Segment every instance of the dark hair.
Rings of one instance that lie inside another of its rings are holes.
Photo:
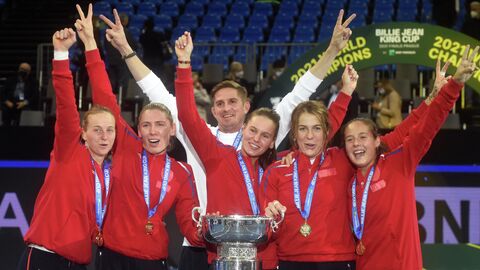
[[[299,148],[296,141],[297,131],[298,133],[299,120],[300,116],[304,113],[308,113],[313,115],[319,120],[321,124],[324,137],[324,143],[323,147],[325,147],[327,143],[327,138],[330,127],[327,108],[325,106],[322,102],[314,100],[305,101],[300,103],[293,111],[291,117],[291,123],[290,142],[295,148]]]
[[[248,93],[245,87],[234,81],[230,80],[225,80],[215,85],[211,91],[211,97],[213,102],[215,99],[215,94],[220,90],[226,88],[231,88],[235,89],[242,100],[244,102],[246,102],[248,97]]]
[[[157,110],[163,112],[172,125],[174,125],[173,117],[171,112],[168,107],[161,103],[156,102],[152,102],[144,106],[140,112],[137,121],[139,126],[141,117],[145,111],[150,110]],[[167,147],[167,151],[169,151],[173,149],[175,140],[173,135],[171,136],[169,141],[169,145]]]
[[[279,128],[280,116],[276,112],[269,108],[262,107],[255,110],[248,114],[246,118],[244,124],[248,124],[251,119],[256,116],[262,116],[267,118],[271,120],[275,125],[274,139],[273,137],[274,143],[277,136]],[[277,154],[275,144],[272,149],[268,148],[259,158],[259,163],[261,167],[265,169],[265,168],[276,160],[276,156]]]
[[[370,119],[366,118],[354,118],[345,124],[342,128],[341,132],[342,136],[342,140],[341,145],[345,147],[345,130],[351,123],[356,122],[360,122],[366,125],[374,138],[375,139],[380,136],[376,123]],[[377,158],[382,154],[387,152],[390,150],[386,144],[382,141],[381,141],[379,146],[376,149]]]

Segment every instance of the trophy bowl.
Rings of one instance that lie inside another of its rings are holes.
[[[202,228],[202,232],[205,240],[217,246],[217,255],[216,259],[213,263],[215,270],[261,270],[261,262],[257,260],[257,246],[263,243],[267,242],[270,231],[275,232],[278,228],[279,223],[283,222],[284,213],[282,213],[280,222],[265,216],[239,215],[201,215],[202,210],[198,207],[192,208],[192,219],[196,222],[197,226]],[[194,216],[198,213],[200,214],[199,220]]]
[[[202,217],[202,231],[205,239],[209,242],[214,244],[239,242],[244,243],[260,244],[267,241],[268,234],[271,228],[270,224],[272,220],[270,218],[262,216],[228,215],[207,215]]]

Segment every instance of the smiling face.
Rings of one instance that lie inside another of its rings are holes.
[[[97,163],[101,164],[105,158],[109,153],[113,146],[116,135],[115,128],[115,120],[112,114],[108,112],[104,111],[95,112],[86,114],[85,117],[83,126],[82,137],[92,157]]]
[[[345,146],[346,152],[350,160],[356,167],[361,169],[363,174],[365,174],[368,168],[375,163],[377,156],[377,149],[380,145],[380,138],[377,136],[375,137],[371,129],[367,124],[363,122],[358,120],[354,120],[348,124],[345,128],[344,132]]]
[[[297,107],[293,110],[291,120],[291,131],[290,138],[292,145],[308,157],[313,158],[320,154],[325,148],[328,132],[330,126],[328,122],[328,113],[326,107],[321,102],[312,100],[303,102],[297,105]]]
[[[325,143],[325,135],[324,126],[319,119],[315,115],[305,112],[300,115],[297,128],[295,134],[295,139],[298,149],[304,154],[310,158],[314,158],[323,151]]]
[[[250,107],[250,103],[246,99],[239,94],[239,90],[231,87],[226,87],[218,90],[214,92],[213,99],[213,105],[211,110],[213,115],[218,123],[219,129],[223,132],[231,133],[236,132],[241,128],[246,115]]]
[[[143,110],[139,117],[138,132],[142,140],[143,146],[145,150],[152,154],[160,154],[165,152],[170,143],[170,138],[175,135],[175,126],[169,117],[167,113],[159,109],[155,108],[151,108],[149,109]]]
[[[272,149],[274,146],[277,126],[272,120],[265,116],[261,115],[255,115],[246,123],[242,131],[242,153],[252,158],[252,160],[256,160],[269,149]]]

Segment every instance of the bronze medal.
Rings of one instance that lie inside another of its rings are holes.
[[[145,226],[145,230],[147,235],[151,235],[153,234],[153,230],[154,226],[152,222],[149,220],[148,220],[146,225]]]
[[[305,222],[300,228],[300,233],[305,237],[309,236],[311,232],[311,227]]]
[[[364,253],[366,249],[362,241],[360,240],[357,245],[356,248],[356,254],[360,256],[362,256]]]
[[[96,236],[95,237],[95,242],[97,246],[102,247],[104,243],[103,236],[101,232],[98,232]]]

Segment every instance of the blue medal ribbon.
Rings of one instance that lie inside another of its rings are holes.
[[[252,182],[249,174],[248,169],[244,161],[240,151],[238,151],[237,154],[237,159],[241,168],[245,184],[246,185],[249,198],[253,214],[254,215],[259,215],[260,211],[257,203],[256,200],[255,192],[254,191]],[[263,175],[263,170],[259,165],[259,173],[258,171],[259,177],[258,175],[259,179],[258,183],[260,180]]]
[[[307,220],[310,214],[311,206],[314,192],[316,184],[318,174],[318,170],[316,170],[310,182],[305,199],[304,210],[302,210],[300,192],[299,178],[298,171],[298,163],[297,158],[292,165],[294,165],[293,170],[293,176],[292,174],[293,182],[294,200],[296,207],[299,211],[302,217]],[[320,168],[324,161],[325,155],[322,153],[320,162],[317,168]]]
[[[91,158],[92,166],[94,174],[95,182],[95,205],[96,223],[100,231],[102,229],[104,217],[106,211],[107,205],[107,200],[109,192],[110,180],[110,161],[104,161],[103,166],[104,179],[105,193],[105,202],[103,202],[102,197],[102,189],[101,185],[100,180],[96,171],[93,158]]]
[[[241,142],[242,138],[242,129],[240,129],[237,134],[232,145],[235,149],[239,149],[238,148]],[[219,142],[220,141],[219,138],[219,130],[217,127],[216,138]]]
[[[150,183],[148,159],[147,157],[146,150],[143,150],[142,155],[142,164],[143,184],[143,188],[144,198],[147,206],[148,212],[148,220],[156,213],[158,207],[163,200],[166,194],[168,182],[169,177],[171,169],[171,161],[167,153],[165,154],[165,158],[164,173],[162,179],[161,193],[158,204],[154,207],[150,209]]]
[[[369,187],[374,174],[375,168],[375,164],[370,170],[367,179],[365,188],[363,192],[360,211],[360,220],[359,220],[357,208],[356,191],[356,185],[357,179],[356,174],[352,186],[352,214],[353,230],[355,235],[360,241],[363,235],[365,217],[366,213],[366,203],[367,205]]]

